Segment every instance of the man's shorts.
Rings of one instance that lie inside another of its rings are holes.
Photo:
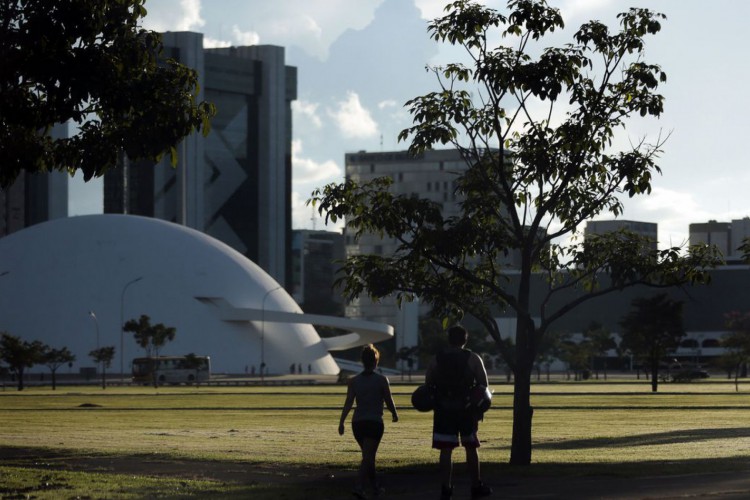
[[[478,427],[478,421],[476,417],[472,412],[463,410],[453,411],[436,408],[434,412],[433,421],[433,440],[432,447],[436,449],[455,449],[459,444],[459,436],[461,445],[467,448],[476,448],[480,447],[480,442],[477,435]]]
[[[361,446],[365,438],[366,439],[372,439],[380,442],[384,433],[384,424],[381,422],[370,420],[363,420],[361,421],[352,422],[352,430],[356,441]]]

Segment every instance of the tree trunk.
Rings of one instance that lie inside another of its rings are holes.
[[[513,426],[510,462],[511,465],[528,465],[531,463],[532,445],[532,438],[531,436],[533,409],[530,404],[530,389],[531,371],[526,367],[522,367],[520,362],[515,371],[514,383]]]
[[[18,391],[22,391],[24,388],[23,382],[24,374],[24,369],[20,369],[16,371],[16,373],[18,377]]]
[[[56,390],[56,370],[52,370],[51,372],[52,384],[52,390]]]
[[[106,375],[104,367],[102,365],[102,389],[106,389]]]
[[[659,362],[657,358],[656,360],[652,360],[651,372],[651,388],[653,393],[656,393],[658,390],[658,374]]]

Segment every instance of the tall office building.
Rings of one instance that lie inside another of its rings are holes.
[[[711,220],[705,223],[691,223],[689,226],[689,243],[692,245],[703,243],[716,246],[725,257],[729,255],[732,247],[731,228],[731,223],[719,222],[715,220]]]
[[[343,316],[344,306],[342,294],[334,285],[345,255],[344,236],[338,232],[311,230],[294,230],[292,244],[293,276],[292,274],[293,290],[292,295],[295,300],[307,314],[315,314]]]
[[[389,190],[396,195],[416,196],[436,202],[441,206],[443,217],[460,216],[460,203],[464,198],[456,190],[455,180],[467,169],[467,164],[457,149],[427,151],[416,157],[406,151],[369,153],[364,151],[345,155],[346,177],[361,184],[379,177],[390,176],[393,182]],[[396,350],[418,345],[418,318],[429,312],[428,305],[417,302],[405,303],[399,308],[394,298],[386,298],[375,303],[364,296],[346,305],[346,316],[387,323],[395,326]],[[384,238],[374,234],[366,234],[356,241],[344,228],[347,255],[363,254],[394,255],[399,244],[396,240]],[[502,264],[512,268],[517,256],[511,253]]]
[[[627,230],[638,235],[648,238],[652,241],[652,249],[655,250],[658,248],[658,225],[655,223],[627,220],[607,220],[605,221],[588,221],[584,230],[584,237],[592,235],[599,235],[622,230]]]
[[[7,235],[35,224],[58,218],[68,217],[68,176],[67,172],[31,173],[25,171],[20,174],[12,185],[4,189],[0,189],[0,237]],[[70,136],[68,124],[59,124],[53,127],[50,135],[54,138],[65,138]]]
[[[745,217],[741,219],[733,219],[730,223],[711,220],[704,223],[691,223],[689,226],[689,240],[691,245],[701,243],[716,245],[724,257],[727,264],[738,264],[743,262],[743,252],[738,249],[743,243],[746,238],[750,238],[750,218]]]
[[[217,111],[208,137],[193,133],[177,147],[180,157],[177,169],[172,169],[166,160],[158,165],[123,162],[122,167],[105,173],[104,213],[128,213],[155,217],[183,224],[204,232],[226,243],[255,262],[280,283],[290,287],[291,273],[291,195],[292,119],[291,102],[296,99],[297,85],[296,68],[285,65],[284,49],[276,46],[258,46],[203,49],[202,34],[187,32],[164,33],[165,55],[197,70],[202,94],[198,98],[215,104]]]

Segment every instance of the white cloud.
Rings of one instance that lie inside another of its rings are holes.
[[[157,3],[148,3],[146,6],[148,13],[146,17],[143,21],[144,28],[156,31],[197,31],[206,24],[204,19],[201,16],[201,0],[161,0]]]
[[[328,110],[329,115],[335,122],[342,134],[347,138],[369,138],[376,137],[379,133],[377,124],[373,119],[369,111],[362,106],[357,93],[349,91],[345,100],[339,102],[337,110]]]
[[[378,103],[378,108],[382,110],[386,108],[390,108],[395,107],[399,104],[394,100],[392,99],[388,99]]]
[[[203,43],[204,48],[224,48],[232,46],[232,44],[230,41],[220,40],[209,37],[204,36]]]
[[[305,158],[301,157],[302,147],[302,141],[297,139],[292,142],[293,157],[292,161],[293,169],[293,181],[295,184],[314,183],[319,183],[322,181],[330,182],[333,178],[342,178],[342,169],[332,160],[328,160],[321,163],[309,158]]]
[[[260,43],[260,38],[259,34],[253,31],[242,31],[236,24],[232,28],[232,34],[235,40],[239,46],[243,46],[256,45]]]
[[[301,100],[292,101],[292,109],[294,114],[293,123],[297,126],[299,117],[307,120],[312,124],[314,128],[319,129],[322,127],[322,121],[320,117],[317,113],[317,110],[320,104]]]
[[[318,212],[318,208],[307,205],[307,201],[310,195],[304,196],[300,195],[297,191],[292,191],[292,227],[295,229],[313,229],[331,231],[341,231],[344,226],[344,220],[339,220],[335,223],[331,223],[325,224],[325,214],[321,216]]]

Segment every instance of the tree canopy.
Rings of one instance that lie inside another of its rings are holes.
[[[77,358],[66,346],[59,349],[53,348],[47,345],[43,345],[39,361],[40,363],[45,365],[50,369],[52,378],[52,389],[56,391],[56,372],[63,365],[71,363]]]
[[[22,171],[43,172],[54,170],[81,171],[86,181],[117,164],[118,156],[123,150],[131,160],[143,159],[158,160],[165,153],[171,154],[173,166],[178,155],[174,145],[196,129],[207,133],[210,119],[215,112],[211,104],[198,101],[197,73],[189,68],[163,56],[161,34],[143,29],[138,24],[146,14],[143,0],[22,0],[2,3],[0,7],[0,60],[2,64],[0,77],[0,187],[9,186]],[[71,121],[76,131],[70,138],[53,139],[49,133],[53,125]]]
[[[0,360],[4,361],[17,378],[18,390],[22,391],[24,387],[24,373],[26,368],[30,368],[41,362],[44,349],[44,345],[39,341],[25,341],[18,337],[5,332],[0,333]]]
[[[540,341],[556,321],[585,301],[635,285],[662,287],[707,281],[706,267],[720,261],[714,247],[656,249],[653,241],[625,231],[576,241],[581,224],[602,214],[621,215],[624,197],[649,194],[664,138],[623,140],[630,119],[661,116],[664,100],[657,87],[667,79],[660,66],[646,62],[646,38],[659,32],[664,15],[636,7],[619,15],[619,30],[612,31],[600,21],[589,21],[574,32],[571,42],[558,47],[541,47],[544,36],[565,26],[559,11],[540,0],[509,0],[506,13],[466,0],[457,0],[446,7],[446,15],[429,23],[429,34],[434,40],[464,48],[472,64],[453,63],[433,68],[439,89],[407,101],[414,123],[399,135],[414,156],[443,145],[460,150],[467,168],[455,174],[456,195],[461,199],[459,215],[443,216],[440,203],[388,191],[393,179],[383,178],[359,185],[352,179],[316,190],[310,200],[328,220],[346,219],[346,231],[356,238],[373,233],[398,242],[395,255],[350,255],[343,267],[342,285],[349,299],[365,294],[376,300],[393,295],[400,302],[417,296],[450,321],[468,314],[483,324],[514,373],[514,408],[511,464],[528,464],[531,460],[531,434],[530,377]],[[494,317],[504,310],[513,310],[517,319],[513,342],[504,340]],[[509,251],[520,255],[520,265],[510,275],[502,263]],[[532,281],[545,279],[544,296],[532,300]]]

